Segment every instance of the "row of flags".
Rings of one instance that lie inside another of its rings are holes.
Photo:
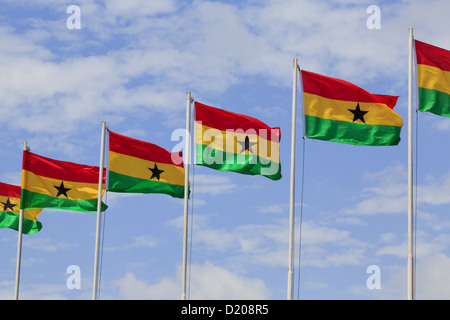
[[[346,81],[301,70],[304,104],[304,123],[305,137],[315,139],[367,146],[397,145],[400,140],[400,132],[403,125],[402,119],[393,109],[397,102],[398,96],[372,94],[357,86]],[[43,208],[54,208],[90,212],[97,212],[99,167],[51,159],[23,150],[22,186],[0,183],[0,228],[18,229],[19,210],[23,208],[23,233],[32,234],[41,230],[42,225],[37,219]],[[271,127],[256,118],[220,109],[195,102],[194,145],[195,163],[220,171],[232,171],[244,174],[261,175],[273,180],[279,180],[281,176],[279,145],[281,136],[280,127]],[[157,145],[109,131],[109,152],[108,175],[104,167],[102,191],[130,193],[162,193],[177,198],[184,198],[185,173],[181,152],[170,152]],[[445,116],[450,116],[450,51],[415,40],[417,63],[419,99],[419,111],[426,111]],[[108,207],[102,202],[101,211]]]
[[[18,230],[20,209],[23,209],[23,234],[33,234],[41,230],[42,224],[36,219],[44,208],[51,208],[87,212],[96,212],[98,203],[99,175],[99,167],[52,159],[24,150],[23,155],[22,186],[18,186],[0,183],[0,202],[3,206],[0,215],[0,228],[6,227]],[[184,196],[184,173],[183,163],[173,164],[172,155],[165,149],[154,144],[138,140],[109,131],[109,152],[108,191],[126,193],[164,193],[180,199]],[[103,167],[102,184],[102,196],[106,189],[106,169]],[[101,212],[107,210],[107,205],[101,202]],[[175,154],[180,157],[180,153]]]
[[[301,74],[303,82],[304,108],[304,119],[305,137],[313,139],[318,139],[358,145],[378,146],[391,145],[397,145],[400,140],[400,132],[403,125],[402,119],[393,109],[399,97],[395,96],[372,94],[348,82],[302,70]],[[418,110],[424,112],[430,112],[442,116],[450,116],[450,51],[414,39],[417,67],[417,76],[419,101]]]
[[[97,212],[100,167],[52,159],[24,150],[23,155],[22,184],[18,186],[0,183],[0,221],[0,228],[10,228],[18,230],[20,209],[23,209],[23,234],[33,234],[41,230],[42,224],[37,219],[43,208],[50,208],[89,212]],[[281,179],[281,170],[279,154],[279,146],[280,132],[279,128],[271,128],[259,120],[243,115],[219,109],[195,102],[195,114],[196,157],[197,164],[223,171],[232,171],[251,175],[260,174],[274,180]],[[140,193],[144,194],[155,193],[167,194],[175,198],[184,198],[185,186],[185,173],[181,152],[170,152],[158,145],[119,134],[108,130],[109,151],[107,168],[103,168],[102,181],[102,196],[105,191],[123,193]],[[101,208],[102,213],[108,207],[102,201]],[[264,170],[271,168],[275,162],[275,170]],[[268,146],[270,150],[263,151],[264,146]],[[236,142],[230,149],[230,141]],[[203,138],[210,139],[207,143]]]
[[[54,208],[87,212],[101,212],[107,210],[107,205],[101,201],[104,192],[137,193],[149,194],[154,193],[166,194],[175,198],[187,198],[189,194],[189,183],[180,152],[170,152],[157,145],[113,132],[108,129],[108,162],[105,168],[94,166],[52,159],[24,150],[21,187],[0,182],[0,228],[20,229],[20,217],[23,212],[22,233],[33,234],[41,231],[42,225],[37,219],[43,209]],[[300,69],[304,105],[303,114],[304,138],[316,139],[365,146],[390,146],[399,144],[403,120],[394,110],[399,96],[373,94],[349,82]],[[230,171],[250,175],[260,175],[273,180],[281,179],[280,143],[281,131],[279,127],[271,127],[255,118],[210,106],[194,101],[194,163],[221,171]],[[414,44],[416,56],[419,100],[418,110],[430,112],[444,116],[450,116],[450,51],[415,40]]]

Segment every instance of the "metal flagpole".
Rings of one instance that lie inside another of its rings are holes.
[[[21,261],[22,243],[23,221],[24,210],[21,207],[19,215],[18,237],[17,253],[16,268],[15,290],[15,300],[19,300],[19,289],[20,275]],[[23,144],[23,149],[24,151],[28,151],[29,149],[25,140]],[[22,180],[21,184],[23,188],[25,184],[23,172],[22,173]],[[22,202],[22,197],[21,200]]]
[[[293,296],[293,286],[294,248],[294,226],[295,220],[294,216],[295,194],[295,162],[296,128],[296,119],[297,97],[297,70],[298,62],[297,58],[294,59],[293,74],[293,89],[292,112],[292,121],[291,144],[291,157],[290,180],[290,198],[289,221],[289,248],[288,271],[287,300],[292,300]]]
[[[94,268],[93,287],[93,294],[92,299],[97,300],[98,277],[99,265],[98,267],[99,261],[99,249],[100,237],[101,215],[102,194],[103,178],[103,172],[105,152],[105,139],[106,125],[105,121],[102,121],[101,146],[100,156],[99,175],[98,197],[97,210],[97,222],[96,231],[95,254]]]
[[[407,266],[407,276],[408,300],[413,300],[413,261],[413,147],[412,136],[413,126],[412,122],[413,116],[413,44],[413,29],[409,27],[409,57],[408,80],[408,243]]]
[[[187,268],[187,252],[188,230],[188,211],[189,189],[189,172],[190,150],[190,141],[191,133],[190,135],[191,115],[191,104],[192,100],[190,92],[187,92],[186,119],[186,131],[184,157],[185,168],[184,199],[184,213],[183,236],[183,250],[182,273],[182,288],[181,299],[186,301],[186,290]]]

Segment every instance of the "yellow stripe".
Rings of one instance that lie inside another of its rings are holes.
[[[304,93],[304,107],[306,115],[318,117],[324,119],[329,119],[341,121],[353,122],[354,114],[348,109],[355,110],[358,103],[362,111],[368,111],[364,116],[365,123],[369,125],[377,125],[402,126],[403,122],[400,116],[393,110],[381,103],[368,103],[348,101],[337,100],[325,98],[314,94]],[[359,119],[354,122],[356,123],[363,123]]]
[[[24,217],[25,217],[33,221],[36,221],[37,218],[42,211],[44,209],[25,209],[24,212]]]
[[[25,189],[30,191],[56,197],[58,190],[54,187],[60,187],[62,180],[58,180],[37,175],[31,172],[23,170],[23,175],[26,182]],[[70,181],[64,181],[64,187],[71,189],[67,191],[67,199],[74,200],[84,200],[97,199],[98,195],[98,183],[82,183]],[[66,199],[65,195],[61,195],[57,198],[62,198]],[[103,184],[103,191],[105,188],[105,184]]]
[[[149,168],[153,169],[156,163],[159,170],[163,170],[165,172],[161,173],[159,181],[169,183],[171,184],[184,185],[184,180],[185,172],[184,168],[172,164],[168,164],[149,161],[143,159],[109,151],[109,170],[113,171],[120,174],[148,180],[152,177],[152,172]],[[158,180],[154,178],[153,180]]]
[[[12,205],[15,205],[12,211],[18,214],[20,213],[20,198],[10,197],[0,196],[0,211],[4,211],[4,207],[3,203],[6,203],[8,199]],[[8,209],[6,210],[9,212],[12,210]]]
[[[204,144],[214,149],[237,154],[249,154],[249,151],[241,152],[243,148],[242,143],[244,143],[247,136],[248,136],[251,147],[252,153],[270,161],[278,163],[280,162],[279,149],[279,143],[266,139],[261,135],[265,134],[269,135],[271,133],[257,132],[254,130],[248,130],[247,132],[229,131],[224,131],[195,122],[195,142],[198,144]]]
[[[427,65],[417,64],[418,74],[418,86],[424,88],[428,89],[432,89],[446,93],[450,95],[450,71],[441,70],[439,68]]]
[[[7,209],[6,212],[13,212],[17,214],[20,214],[20,199],[21,198],[0,196],[0,211],[4,211],[4,207],[3,203],[6,203],[9,197],[9,201],[13,206],[14,204],[13,210]],[[27,209],[25,210],[24,211],[24,217],[25,217],[31,220],[36,221],[37,216],[41,213],[43,209]]]

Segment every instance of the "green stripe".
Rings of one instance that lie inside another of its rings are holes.
[[[280,163],[273,162],[260,157],[254,154],[237,154],[225,152],[221,150],[214,149],[208,146],[201,144],[196,144],[196,164],[208,167],[216,170],[237,172],[238,173],[252,175],[261,175],[276,181],[281,178],[281,167]]]
[[[87,200],[72,200],[64,198],[58,198],[38,193],[32,192],[26,189],[22,189],[21,194],[21,205],[22,209],[41,208],[50,208],[72,210],[76,211],[89,212],[97,212],[97,199]],[[102,202],[101,210],[103,211],[107,209],[107,206]]]
[[[371,125],[326,119],[305,115],[305,133],[307,138],[323,140],[350,144],[368,146],[374,146],[397,145],[400,140],[400,135],[401,127],[382,125]]]
[[[0,228],[10,228],[18,231],[19,225],[20,215],[14,212],[0,212]],[[41,222],[32,220],[25,217],[23,217],[22,233],[31,235],[40,231],[42,227]]]
[[[109,170],[109,182],[108,191],[114,192],[133,193],[144,193],[142,194],[159,193],[166,194],[178,198],[184,198],[184,185],[178,185],[154,180],[150,180],[142,179],[120,174]]]
[[[450,95],[444,92],[438,91],[436,90],[419,87],[419,111],[426,112],[430,112],[441,116],[445,116],[450,117]]]

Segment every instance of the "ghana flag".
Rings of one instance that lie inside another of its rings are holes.
[[[402,119],[393,109],[399,97],[393,96],[372,94],[346,81],[325,76],[302,70],[301,72],[303,85],[305,129],[305,134],[307,138],[324,140],[357,145],[374,146],[397,145],[400,140],[400,133],[403,123]]]
[[[430,112],[438,115],[450,117],[450,51],[425,43],[415,40],[416,55],[417,63],[417,70],[419,98],[419,111],[426,112]]]
[[[19,227],[20,213],[20,199],[21,187],[4,183],[0,183],[0,228],[10,228],[18,231]],[[38,215],[41,213],[42,209],[28,209],[23,211],[23,218],[22,233],[27,234],[33,234],[39,232],[43,226],[37,219]]]
[[[133,193],[163,193],[178,198],[184,198],[184,185],[185,171],[183,165],[181,152],[171,153],[163,148],[151,143],[135,139],[109,131],[109,176],[108,191],[114,192]]]
[[[271,128],[260,120],[247,116],[223,110],[195,102],[195,163],[222,171],[231,171],[243,174],[256,175],[261,175],[269,178],[273,180],[277,180],[281,178],[281,168],[279,152],[280,132],[280,128]]]
[[[22,191],[21,206],[23,209],[34,208],[52,208],[79,211],[93,212],[97,211],[98,191],[99,167],[79,164],[70,162],[56,160],[47,158],[24,150],[22,180]],[[101,211],[106,210],[107,206],[102,202]],[[105,188],[105,175],[104,173],[103,186],[103,192]]]

